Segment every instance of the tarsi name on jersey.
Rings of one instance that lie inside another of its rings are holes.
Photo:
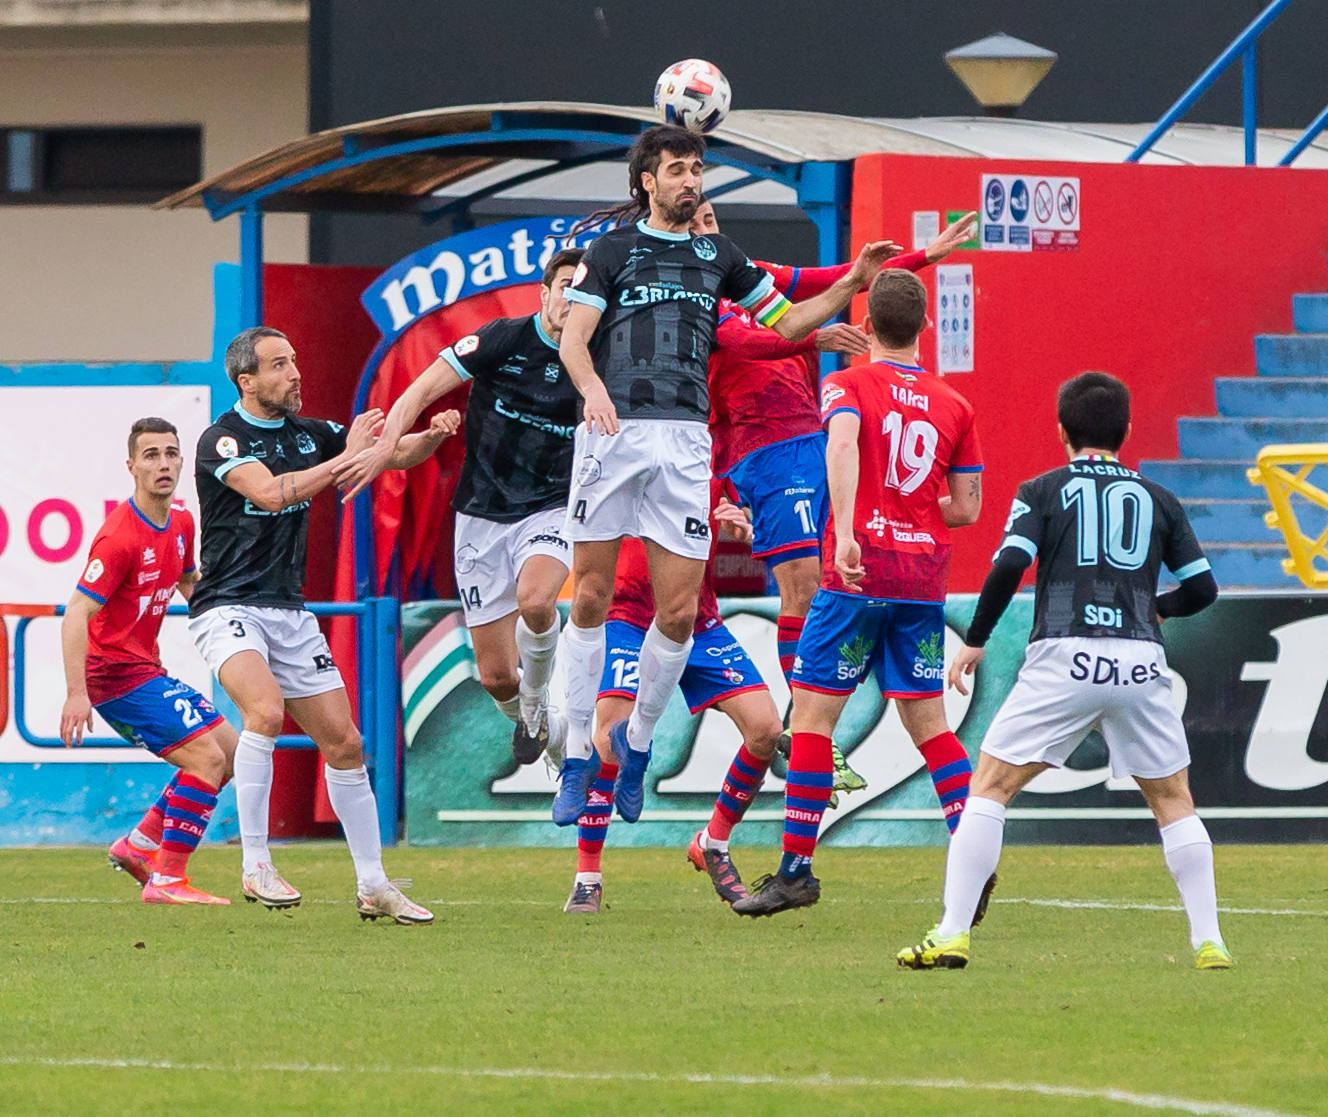
[[[918,367],[882,361],[829,374],[824,381],[821,399],[822,422],[828,425],[836,414],[853,414],[858,420],[859,473],[854,513],[854,538],[862,548],[862,565],[868,571],[860,589],[868,596],[904,601],[937,602],[945,599],[951,550],[950,533],[938,503],[950,473],[979,473],[983,467],[971,404],[949,385]],[[845,586],[834,565],[836,535],[832,513],[823,548],[823,588],[843,591]]]
[[[172,507],[165,525],[158,527],[141,512],[131,499],[114,508],[92,542],[87,565],[76,589],[103,605],[89,623],[87,667],[88,695],[94,704],[111,700],[164,673],[158,652],[158,635],[168,605],[182,576],[194,569],[194,523],[189,511]]]

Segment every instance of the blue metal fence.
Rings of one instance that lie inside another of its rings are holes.
[[[320,617],[352,616],[356,618],[357,644],[358,720],[364,743],[365,762],[374,784],[383,844],[396,845],[400,819],[399,676],[397,658],[399,631],[399,602],[393,597],[373,597],[352,603],[326,602],[308,603],[308,610]],[[22,616],[16,622],[13,647],[14,685],[13,715],[17,732],[30,745],[46,748],[64,748],[61,738],[36,734],[26,723],[26,631],[36,617]],[[317,747],[311,738],[301,735],[278,736],[277,748],[307,749]],[[135,747],[118,737],[84,737],[85,746],[125,748]],[[168,615],[187,615],[186,605],[169,606]],[[63,614],[64,606],[54,608],[54,616]]]

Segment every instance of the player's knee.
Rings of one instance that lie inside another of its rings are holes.
[[[534,589],[518,587],[518,606],[520,614],[526,625],[532,632],[545,633],[556,622],[556,595],[550,595],[544,588]]]
[[[683,600],[668,603],[664,605],[657,605],[656,624],[662,634],[677,643],[684,643],[692,634],[696,616],[696,602]]]
[[[243,713],[243,726],[245,730],[263,737],[275,738],[280,735],[284,722],[284,705],[279,699],[275,701],[261,701],[245,706]]]
[[[355,768],[363,764],[363,745],[361,736],[356,726],[352,722],[340,729],[337,733],[317,742],[325,760],[330,767],[341,769]]]
[[[579,627],[595,627],[603,623],[613,598],[613,580],[606,580],[596,574],[586,573],[577,581],[571,612],[571,620]]]
[[[777,717],[772,717],[750,728],[745,736],[745,743],[748,750],[761,759],[768,760],[773,757],[778,740],[783,731],[783,726]]]
[[[490,696],[499,701],[505,701],[516,695],[519,687],[519,678],[513,666],[509,664],[492,665],[480,664],[478,667],[481,686]]]

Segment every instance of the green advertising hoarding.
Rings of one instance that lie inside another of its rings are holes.
[[[1194,618],[1166,622],[1165,631],[1176,700],[1183,710],[1193,758],[1191,773],[1196,802],[1217,840],[1288,841],[1328,839],[1328,713],[1322,710],[1328,675],[1328,597],[1233,595]],[[403,608],[406,837],[414,845],[573,846],[576,828],[557,829],[548,816],[555,783],[542,762],[519,770],[510,753],[511,726],[478,684],[469,642],[457,603],[421,602]],[[929,776],[893,709],[868,685],[851,697],[835,738],[870,787],[845,796],[823,822],[823,841],[852,846],[937,845],[948,838]],[[714,708],[692,716],[676,692],[656,732],[643,818],[633,826],[614,820],[609,845],[683,846],[705,822],[740,739],[731,722]],[[1006,839],[1018,842],[1123,842],[1155,840],[1155,827],[1133,783],[1111,778],[1101,737],[1091,733],[1064,769],[1040,775],[1010,811]],[[984,734],[1018,672],[1031,621],[1032,596],[1019,595],[997,627],[969,698],[947,690],[947,718],[975,760]],[[749,651],[782,712],[790,699],[778,665],[775,636],[776,599],[731,599],[721,602],[725,623]],[[770,776],[736,836],[743,845],[778,845],[782,827],[782,781]],[[965,594],[947,602],[946,663],[958,648],[977,599]]]

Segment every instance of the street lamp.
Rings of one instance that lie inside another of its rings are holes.
[[[988,116],[1011,117],[1050,70],[1058,57],[1056,53],[1003,33],[998,33],[949,51],[944,56],[946,62]]]

